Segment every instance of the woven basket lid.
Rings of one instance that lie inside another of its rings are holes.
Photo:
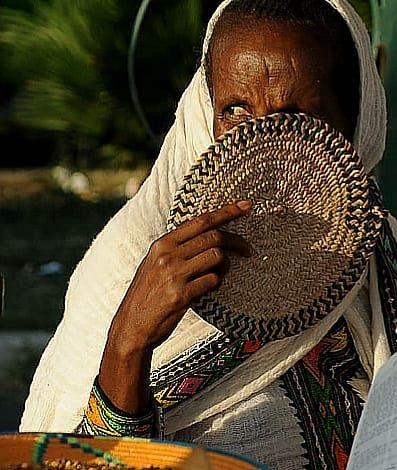
[[[361,277],[373,252],[382,224],[383,212],[371,203],[370,184],[358,155],[344,136],[324,122],[304,114],[286,114],[282,113],[248,121],[220,137],[194,164],[175,197],[168,221],[168,230],[172,230],[191,218],[240,200],[250,199],[253,204],[252,213],[221,228],[242,235],[253,248],[254,254],[249,260],[230,253],[230,269],[218,289],[195,302],[191,307],[207,321],[231,337],[267,341],[282,339],[299,333],[312,326],[336,307]]]
[[[75,436],[67,434],[25,433],[21,434],[8,434],[0,435],[0,468],[5,470],[9,468],[20,468],[21,464],[27,464],[32,466],[41,464],[68,460],[81,463],[87,467],[92,466],[110,464],[110,468],[120,465],[126,468],[153,468],[166,469],[197,468],[191,461],[191,455],[196,446],[186,443],[170,442],[131,438],[91,437],[81,436]],[[213,470],[269,470],[268,466],[254,462],[252,459],[246,457],[216,449],[203,449],[205,457]]]

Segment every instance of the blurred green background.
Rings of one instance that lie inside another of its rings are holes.
[[[131,103],[127,71],[127,59],[132,25],[142,1],[112,0],[0,0],[0,146],[10,151],[1,153],[0,165],[12,167],[60,163],[78,168],[131,168],[142,161],[150,161],[156,156],[157,146],[146,134]],[[179,97],[192,75],[199,58],[203,26],[211,13],[220,2],[216,0],[152,0],[147,8],[138,39],[135,58],[136,85],[147,120],[160,140],[172,122],[174,110]],[[352,0],[370,28],[371,18],[369,0]]]
[[[63,309],[63,300],[69,276],[94,236],[135,191],[147,173],[156,155],[162,138],[172,122],[175,108],[181,93],[190,79],[198,63],[204,25],[220,0],[151,0],[139,31],[135,56],[136,86],[144,114],[156,138],[148,135],[131,100],[128,78],[127,65],[132,27],[142,0],[0,0],[0,271],[5,273],[7,282],[5,315],[0,320],[0,331],[9,336],[0,337],[0,356],[4,358],[1,344],[13,344],[13,359],[0,365],[0,430],[15,429],[32,374],[46,340],[59,322]],[[384,45],[387,52],[382,59],[382,67],[390,98],[392,115],[396,116],[396,89],[393,78],[397,63],[388,51],[396,40],[396,0],[351,0],[373,34],[377,46]],[[392,119],[387,162],[378,172],[390,207],[397,210],[397,200],[394,192],[397,143],[396,121]],[[13,340],[22,337],[22,330],[37,332],[28,342]],[[371,1],[379,14],[371,16]]]

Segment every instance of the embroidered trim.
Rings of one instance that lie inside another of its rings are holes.
[[[380,238],[376,246],[376,255],[378,275],[378,284],[386,333],[390,349],[392,354],[397,352],[397,243],[390,225],[389,220],[384,219]],[[383,198],[374,180],[370,178],[370,188],[371,186],[370,196],[372,200],[372,205],[380,207],[384,207]]]
[[[198,350],[189,361],[186,369],[184,363],[178,361],[178,365],[174,364],[175,370],[170,374],[168,369],[155,386],[154,389],[154,396],[156,401],[162,408],[167,409],[177,405],[196,394],[222,377],[240,365],[254,353],[258,351],[263,345],[260,341],[238,340],[231,340],[223,336],[223,342],[219,341],[215,341],[208,346],[207,350]],[[162,371],[157,372],[160,376]]]
[[[390,349],[392,354],[397,352],[397,245],[392,233],[389,223],[385,222],[381,239],[377,246],[376,252],[377,258],[379,292],[381,300],[386,333]]]
[[[216,332],[204,340],[194,345],[189,349],[183,352],[159,368],[151,371],[150,381],[152,386],[158,387],[162,383],[166,383],[171,380],[175,380],[179,373],[187,374],[195,370],[199,366],[206,362],[213,360],[215,356],[221,353],[226,349],[230,347],[232,340],[220,332]]]
[[[305,456],[308,460],[307,468],[333,468],[341,470],[346,468],[353,440],[362,411],[363,403],[357,392],[349,384],[350,379],[359,373],[365,375],[345,320],[341,319],[321,342],[300,361],[280,378],[280,382],[290,399],[304,439]]]

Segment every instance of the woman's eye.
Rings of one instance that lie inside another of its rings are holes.
[[[238,122],[244,121],[249,119],[253,116],[252,115],[246,108],[240,105],[234,105],[227,107],[224,111],[224,118],[231,121]]]

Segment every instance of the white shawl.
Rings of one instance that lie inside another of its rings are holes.
[[[20,427],[20,431],[72,432],[81,421],[94,379],[98,372],[110,324],[141,261],[147,252],[151,243],[165,232],[168,213],[175,193],[194,161],[213,141],[212,124],[213,112],[202,64],[179,102],[174,124],[166,137],[158,158],[149,177],[136,196],[121,209],[98,236],[72,275],[66,297],[64,317],[43,355],[34,377]],[[222,379],[222,387],[213,386],[166,414],[167,434],[176,431],[225,410],[264,388],[292,366],[317,344],[342,313],[347,320],[363,364],[370,377],[390,355],[385,337],[376,278],[375,260],[371,261],[369,283],[373,322],[370,326],[360,305],[353,299],[363,283],[358,283],[355,289],[335,311],[313,328],[295,337],[269,344],[238,368],[237,373],[231,373]],[[359,55],[361,75],[360,109],[354,143],[368,173],[372,170],[384,153],[386,125],[386,111],[384,91],[377,73],[367,32],[361,20],[346,0],[325,0],[338,10],[348,24]],[[215,329],[189,311],[169,340],[156,350],[153,362],[154,369],[208,337]],[[204,53],[207,48],[215,23],[230,0],[226,0],[220,6],[209,23],[204,45]]]

